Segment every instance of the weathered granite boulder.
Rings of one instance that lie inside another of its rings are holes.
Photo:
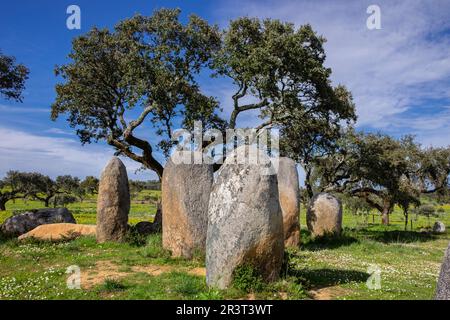
[[[128,216],[130,209],[130,199],[128,179],[126,168],[119,158],[113,157],[103,170],[100,180],[97,204],[97,242],[101,243],[108,241],[124,241],[128,227]]]
[[[205,252],[206,233],[208,220],[207,219],[207,213],[208,205],[214,174],[212,165],[206,164],[182,163],[179,158],[184,156],[195,155],[191,152],[184,152],[176,151],[168,161],[165,167],[162,179],[162,235],[163,247],[171,251],[174,257],[180,257],[191,258],[194,252]]]
[[[299,204],[299,189],[298,174],[295,162],[291,158],[280,157],[278,165],[278,187],[280,204],[283,216],[283,226],[285,247],[298,247],[300,243]]]
[[[342,227],[342,205],[340,200],[331,194],[324,193],[317,194],[311,199],[307,213],[307,226],[313,236],[320,236],[333,234],[336,235],[340,235]]]
[[[45,224],[60,223],[71,223],[75,224],[76,222],[73,216],[69,210],[65,208],[56,208],[52,209],[48,208],[44,209],[34,210],[13,216],[7,219],[3,224],[0,229],[3,234],[8,237],[17,237],[30,231],[41,225]]]
[[[226,160],[218,172],[210,198],[208,213],[208,223],[206,261],[206,280],[209,287],[226,288],[232,284],[234,271],[239,267],[244,265],[253,267],[267,281],[272,281],[278,278],[282,262],[284,250],[283,220],[279,201],[277,179],[277,174],[267,174],[270,161],[262,161],[257,164],[244,164],[234,163],[233,156],[245,153],[245,147],[238,147]],[[267,157],[260,153],[260,158]]]
[[[450,300],[450,243],[446,251],[444,259],[442,264],[440,273],[437,285],[435,297],[436,300]]]
[[[435,233],[440,234],[445,233],[446,229],[444,223],[440,221],[436,221],[434,225],[433,226],[433,233]]]
[[[56,223],[54,224],[48,224],[42,225],[22,235],[17,239],[22,240],[31,238],[39,240],[52,241],[66,240],[70,239],[74,239],[81,236],[96,236],[96,225],[87,225],[68,223]]]

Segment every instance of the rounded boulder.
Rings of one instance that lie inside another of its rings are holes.
[[[307,213],[307,225],[309,230],[313,236],[336,235],[340,235],[342,230],[342,202],[332,194],[324,193],[317,194],[311,199]]]

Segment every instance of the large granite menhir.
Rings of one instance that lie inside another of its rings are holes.
[[[317,194],[311,199],[307,213],[307,225],[309,230],[313,236],[336,235],[340,235],[342,227],[342,202],[332,194],[324,193]]]
[[[285,247],[298,247],[300,243],[299,204],[299,187],[298,174],[295,162],[291,158],[280,157],[278,164],[278,187],[280,204],[283,216],[283,224]]]
[[[270,161],[262,161],[256,164],[246,164],[234,163],[234,156],[245,152],[245,145],[236,149],[226,160],[218,172],[210,198],[208,213],[208,222],[206,264],[206,279],[208,286],[223,289],[229,287],[233,281],[234,271],[241,266],[251,266],[262,276],[265,281],[272,281],[278,278],[282,264],[284,249],[283,220],[279,202],[277,178],[276,174],[267,174],[267,166],[271,166]],[[266,155],[258,155],[263,159]]]
[[[119,158],[113,157],[103,170],[100,180],[97,204],[97,242],[101,243],[109,241],[118,242],[125,240],[128,227],[128,216],[130,209],[130,198],[128,178],[126,168]]]
[[[173,257],[180,257],[191,258],[196,251],[204,254],[206,247],[206,233],[208,221],[207,214],[209,200],[214,174],[212,165],[208,164],[195,164],[193,156],[201,154],[186,151],[176,151],[168,161],[164,169],[162,180],[162,233],[163,247],[171,251]],[[193,159],[189,162],[187,159]]]

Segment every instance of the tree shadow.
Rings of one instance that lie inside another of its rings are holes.
[[[335,249],[344,246],[348,246],[354,243],[359,242],[357,238],[353,236],[349,235],[344,232],[340,235],[329,234],[318,237],[312,238],[310,232],[302,230],[301,239],[301,248],[305,250],[314,251],[322,250],[327,249]]]
[[[366,282],[370,276],[368,273],[355,270],[343,270],[326,268],[316,269],[309,269],[294,270],[289,270],[288,275],[294,277],[307,288],[321,288],[339,285],[354,282]]]
[[[332,234],[319,237],[312,237],[309,231],[302,230],[301,237],[301,248],[305,250],[314,251],[329,249],[335,249],[340,247],[347,246],[360,242],[362,240],[370,240],[386,244],[393,243],[403,243],[426,242],[435,240],[439,238],[439,235],[436,235],[430,232],[408,231],[398,230],[369,230],[365,228],[363,229],[345,229],[340,236],[332,235]]]
[[[368,239],[386,244],[391,243],[402,243],[425,242],[435,240],[437,239],[437,236],[427,232],[408,231],[392,230],[387,230],[383,231],[379,230],[378,231],[372,230],[361,230],[360,232],[362,236]]]

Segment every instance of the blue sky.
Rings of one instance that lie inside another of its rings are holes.
[[[50,106],[55,97],[54,86],[58,81],[53,72],[54,65],[65,63],[74,37],[86,32],[93,26],[112,28],[115,23],[136,13],[149,14],[158,7],[180,7],[184,19],[192,12],[224,28],[229,20],[243,15],[278,18],[299,25],[310,22],[316,31],[326,37],[327,65],[333,69],[332,81],[336,84],[344,84],[352,91],[359,116],[358,128],[371,131],[380,131],[394,135],[415,134],[418,140],[425,145],[443,146],[449,144],[450,128],[450,1],[441,0],[429,1],[410,0],[388,1],[216,1],[197,0],[159,1],[130,0],[126,1],[82,0],[15,0],[0,4],[0,49],[6,54],[15,56],[18,61],[28,66],[31,72],[22,104],[0,99],[0,177],[11,169],[41,172],[53,176],[71,174],[80,176],[97,175],[113,152],[111,148],[101,143],[82,147],[73,131],[62,118],[55,122],[49,120]],[[202,81],[202,87],[208,94],[218,97],[227,112],[232,89],[227,82]],[[67,30],[66,25],[66,7],[76,3],[81,9],[81,30]],[[367,6],[377,4],[381,9],[382,30],[368,30],[366,26]],[[156,176],[149,172],[134,174],[139,165],[127,160],[126,164],[132,178],[148,179]],[[258,119],[253,112],[238,119],[241,125],[257,124]],[[151,128],[148,124],[138,132],[144,137],[152,137]]]

